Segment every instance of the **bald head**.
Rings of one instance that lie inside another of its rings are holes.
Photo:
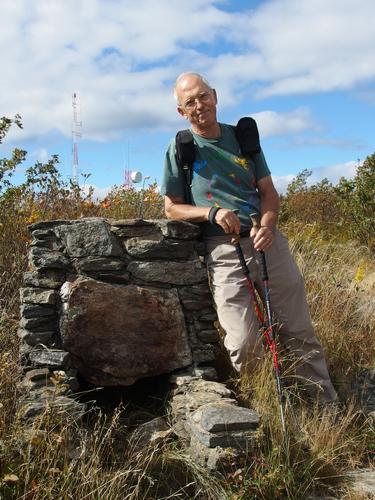
[[[190,122],[193,131],[199,135],[209,138],[214,138],[219,137],[221,132],[216,117],[216,111],[217,99],[216,92],[204,77],[198,73],[192,72],[187,72],[180,75],[177,79],[174,88],[174,95],[178,104],[177,109],[178,113]]]
[[[181,92],[197,84],[200,84],[208,89],[213,89],[207,80],[207,79],[198,73],[194,72],[184,72],[177,77],[174,87],[173,91],[174,97],[180,105],[180,98]]]

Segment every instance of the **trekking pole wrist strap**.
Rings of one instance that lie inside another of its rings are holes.
[[[208,221],[212,224],[216,224],[216,222],[215,220],[217,212],[220,210],[220,207],[211,207],[211,208],[208,214]]]

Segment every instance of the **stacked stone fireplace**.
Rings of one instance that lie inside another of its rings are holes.
[[[259,419],[255,412],[239,407],[228,389],[218,381],[217,364],[222,352],[217,326],[217,319],[208,284],[198,226],[192,224],[166,220],[110,220],[98,218],[89,218],[72,221],[60,220],[35,223],[29,227],[32,238],[29,254],[29,268],[24,277],[24,286],[21,290],[21,317],[19,335],[21,339],[21,362],[24,374],[21,386],[23,390],[22,413],[24,419],[33,418],[52,404],[62,411],[81,416],[86,409],[75,395],[80,389],[79,381],[84,380],[95,386],[130,386],[138,380],[169,373],[171,384],[171,406],[177,435],[207,449],[205,460],[216,462],[211,453],[219,447],[247,448],[254,440],[254,435]],[[56,396],[56,385],[63,388]]]

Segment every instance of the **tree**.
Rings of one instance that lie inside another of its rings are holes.
[[[339,204],[343,211],[344,217],[341,222],[343,226],[350,228],[351,235],[358,239],[361,243],[366,245],[375,251],[375,153],[370,156],[358,167],[356,175],[352,180],[341,178],[338,185],[335,189],[338,199]]]
[[[12,177],[18,165],[19,165],[26,159],[26,151],[17,148],[12,151],[12,156],[10,159],[4,158],[0,159],[0,196],[4,189],[10,187],[11,185],[10,177]],[[0,118],[0,145],[11,127],[14,124],[21,128],[22,128],[21,116],[17,114],[13,119],[8,118],[4,116]]]

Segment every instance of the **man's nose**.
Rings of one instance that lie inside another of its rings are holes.
[[[202,99],[197,98],[196,101],[196,109],[198,109],[198,110],[202,108],[204,105],[204,103],[200,100]]]

